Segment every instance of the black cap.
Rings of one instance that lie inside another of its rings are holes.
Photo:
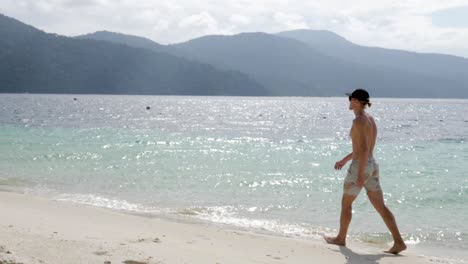
[[[362,102],[366,102],[368,103],[370,102],[370,98],[369,94],[366,90],[362,89],[357,89],[351,93],[347,93],[345,94],[349,96],[349,99],[354,98]]]

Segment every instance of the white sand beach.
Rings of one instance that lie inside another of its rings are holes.
[[[434,263],[450,263],[450,261],[420,256],[409,250],[398,256],[381,253],[381,249],[350,243],[347,248],[324,244],[321,240],[280,237],[234,230],[221,226],[199,222],[181,221],[173,221],[165,219],[135,215],[98,208],[7,192],[0,192],[0,263],[68,263],[125,263],[129,264],[148,263],[174,264],[179,263],[201,264],[212,263],[313,263],[350,264],[397,263],[401,264]]]

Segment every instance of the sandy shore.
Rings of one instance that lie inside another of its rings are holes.
[[[401,256],[394,256],[381,253],[381,248],[373,248],[351,243],[348,248],[328,245],[318,240],[279,237],[233,230],[220,226],[203,223],[184,221],[172,221],[164,219],[139,216],[103,209],[0,191],[0,264],[9,263],[48,263],[55,264],[90,263],[125,263],[129,264],[148,263],[166,263],[171,264],[182,263],[197,264],[218,263],[222,264],[233,263],[237,264],[252,263],[339,263],[356,264],[397,263],[401,264],[434,263],[449,263],[448,261],[415,255],[410,250]]]

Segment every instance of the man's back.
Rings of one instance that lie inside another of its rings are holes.
[[[375,121],[373,117],[366,113],[361,115],[357,117],[353,120],[353,125],[351,129],[351,134],[353,149],[353,155],[352,160],[358,160],[362,150],[362,144],[366,144],[369,156],[367,157],[369,158],[373,157],[373,151],[375,146],[377,135],[377,127]]]

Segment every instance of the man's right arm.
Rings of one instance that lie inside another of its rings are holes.
[[[352,152],[346,156],[341,160],[335,163],[335,169],[339,170],[342,169],[342,168],[348,161],[352,159],[353,154]]]
[[[353,153],[352,151],[351,153],[347,155],[347,156],[342,159],[342,162],[343,160],[345,164],[346,163],[352,159]]]

